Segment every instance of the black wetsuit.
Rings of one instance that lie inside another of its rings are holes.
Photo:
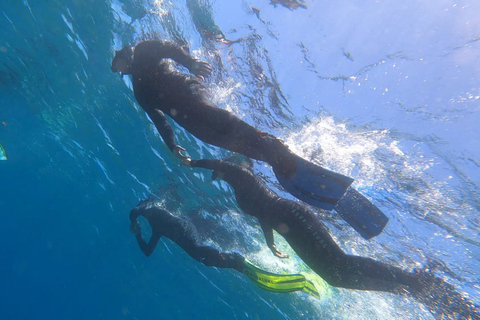
[[[148,199],[139,203],[130,213],[131,225],[138,224],[137,219],[138,216],[144,216],[150,224],[152,229],[152,234],[148,244],[143,238],[141,232],[136,232],[135,235],[139,245],[143,253],[148,256],[153,252],[160,238],[164,236],[176,243],[194,259],[206,265],[221,268],[231,268],[236,270],[242,272],[244,258],[239,253],[223,253],[211,247],[202,245],[199,240],[195,226],[189,221],[179,218],[160,208],[154,200]]]
[[[291,155],[287,147],[273,136],[259,131],[227,111],[214,106],[207,97],[204,86],[196,77],[176,71],[173,67],[171,59],[191,70],[195,60],[186,50],[172,43],[164,41],[144,41],[135,46],[133,59],[131,65],[131,71],[134,93],[137,101],[147,113],[171,151],[172,151],[176,144],[173,131],[165,116],[167,114],[180,125],[199,139],[210,144],[243,154],[254,159],[266,161],[273,166],[284,161],[289,162],[280,165],[286,170],[294,170],[286,167],[294,161],[284,159]]]
[[[429,306],[434,313],[453,313],[460,312],[471,315],[468,310],[473,308],[471,302],[466,303],[462,296],[455,291],[454,287],[427,272],[409,273],[400,269],[369,258],[345,254],[334,241],[326,228],[313,211],[301,203],[282,198],[268,188],[262,180],[247,169],[229,162],[220,160],[204,160],[191,160],[191,166],[214,170],[212,178],[218,177],[224,180],[233,187],[238,205],[244,212],[257,218],[265,236],[267,244],[271,249],[274,244],[273,229],[282,235],[292,248],[305,263],[332,286],[346,288],[364,290],[386,291],[398,294],[411,293],[415,298]],[[441,305],[436,305],[430,296],[434,293]]]

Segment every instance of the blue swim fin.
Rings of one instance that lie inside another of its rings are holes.
[[[284,189],[298,199],[317,207],[328,210],[333,209],[365,239],[369,239],[380,234],[388,222],[388,217],[364,196],[352,187],[350,187],[354,180],[348,177],[321,167],[298,156],[293,154],[297,168],[295,173],[290,177],[285,177],[274,169],[277,179]]]
[[[375,236],[379,235],[383,231],[389,220],[387,216],[364,196],[352,187],[350,187],[344,196],[343,196],[335,207],[335,211],[348,223],[364,238],[368,240]]]
[[[348,177],[321,167],[298,156],[292,154],[297,168],[294,174],[287,178],[274,169],[275,174],[279,182],[285,190],[300,200],[323,209],[332,210],[345,193],[354,180]]]

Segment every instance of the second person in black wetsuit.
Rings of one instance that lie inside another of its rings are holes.
[[[143,253],[147,256],[151,255],[162,236],[167,237],[178,245],[193,258],[207,266],[233,269],[244,274],[262,289],[279,293],[288,293],[298,291],[302,291],[318,298],[319,294],[313,283],[309,282],[302,274],[275,274],[260,269],[248,261],[242,256],[236,252],[230,253],[221,252],[213,247],[202,245],[194,225],[190,222],[184,219],[177,217],[162,209],[160,205],[155,200],[150,198],[139,203],[130,213],[130,230],[134,234]],[[152,234],[148,243],[144,239],[141,232],[140,226],[137,220],[139,216],[145,217],[149,223],[152,229]]]
[[[288,257],[277,250],[274,240],[273,229],[282,235],[302,260],[314,271],[332,286],[352,289],[382,291],[403,294],[409,293],[419,301],[428,306],[431,312],[440,317],[443,314],[450,316],[469,316],[473,319],[479,319],[480,314],[476,306],[470,301],[457,292],[454,287],[433,275],[424,271],[416,273],[410,273],[396,267],[368,258],[346,254],[335,242],[324,225],[318,218],[315,213],[306,206],[298,202],[282,198],[267,187],[265,183],[248,169],[227,161],[208,159],[201,160],[183,160],[183,165],[213,170],[212,179],[220,178],[230,184],[234,190],[236,199],[239,206],[244,212],[257,218],[265,236],[266,242],[273,254],[281,258]]]
[[[176,144],[174,133],[165,116],[167,114],[180,125],[200,140],[219,147],[243,154],[251,158],[268,162],[278,172],[285,176],[290,176],[296,169],[296,164],[287,146],[283,144],[280,140],[269,134],[261,132],[227,111],[214,106],[207,97],[203,84],[195,77],[176,71],[173,65],[172,60],[184,66],[193,74],[201,79],[211,74],[212,69],[210,65],[191,56],[186,49],[170,42],[152,40],[141,42],[135,46],[127,46],[117,52],[112,62],[111,71],[116,72],[121,72],[121,76],[126,75],[131,75],[135,98],[151,119],[170,150],[179,158],[188,158],[183,153],[185,149]]]
[[[212,247],[201,245],[195,226],[190,222],[175,216],[164,210],[153,200],[148,199],[139,203],[130,213],[130,222],[131,220],[130,230],[135,236],[142,251],[146,256],[150,256],[154,250],[158,242],[162,236],[167,237],[178,245],[193,258],[207,266],[212,266],[220,268],[230,268],[242,272],[244,259],[239,253],[224,253],[219,251]],[[139,216],[145,217],[148,221],[152,229],[152,234],[148,243],[143,238],[139,224],[137,220]]]

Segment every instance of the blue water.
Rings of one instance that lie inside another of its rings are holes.
[[[154,193],[168,209],[195,222],[208,243],[226,251],[237,250],[256,263],[274,272],[308,270],[277,235],[280,249],[293,257],[287,261],[277,261],[269,252],[254,220],[241,213],[227,184],[215,182],[201,172],[179,166],[134,99],[129,81],[109,71],[114,51],[129,43],[157,37],[188,44],[194,55],[210,62],[216,70],[206,82],[219,107],[228,109],[254,126],[283,138],[296,153],[356,179],[355,186],[377,204],[391,219],[385,233],[370,241],[363,240],[335,215],[323,217],[337,242],[348,252],[368,256],[408,269],[436,260],[436,273],[470,295],[475,302],[480,304],[480,216],[480,141],[478,137],[480,118],[480,2],[476,1],[307,1],[308,8],[293,10],[269,4],[268,0],[218,1],[197,0],[175,1],[48,1],[23,1],[3,1],[0,5],[0,139],[10,159],[0,162],[0,319],[432,319],[424,307],[413,300],[384,293],[329,289],[320,301],[298,294],[279,295],[261,290],[235,271],[209,268],[194,261],[169,240],[161,240],[152,257],[144,257],[129,230],[128,212],[143,198]],[[179,141],[192,157],[224,157],[229,153],[198,141],[179,127],[174,127]],[[255,170],[279,191],[269,167],[257,162]],[[214,40],[222,32],[228,40],[241,40],[230,45]]]

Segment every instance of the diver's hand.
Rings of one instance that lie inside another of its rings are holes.
[[[189,167],[191,167],[191,159],[189,158],[185,158],[187,159],[182,159],[181,164],[181,165]]]
[[[130,230],[132,234],[136,235],[140,234],[141,230],[141,228],[137,221],[132,221],[130,226]]]
[[[192,73],[196,76],[202,80],[211,75],[212,71],[212,66],[207,62],[196,59],[193,63],[191,68],[190,69],[191,73]]]
[[[276,257],[281,258],[289,258],[289,255],[288,254],[284,254],[279,251],[278,250],[275,245],[274,245],[270,248],[272,252]]]
[[[274,253],[274,254],[276,257],[284,259],[285,258],[289,258],[289,255],[288,254],[284,254],[278,251],[277,251],[275,252]]]
[[[190,157],[184,154],[181,153],[186,151],[186,149],[178,145],[176,145],[173,150],[174,155],[182,160],[182,161],[186,159],[190,159]]]

